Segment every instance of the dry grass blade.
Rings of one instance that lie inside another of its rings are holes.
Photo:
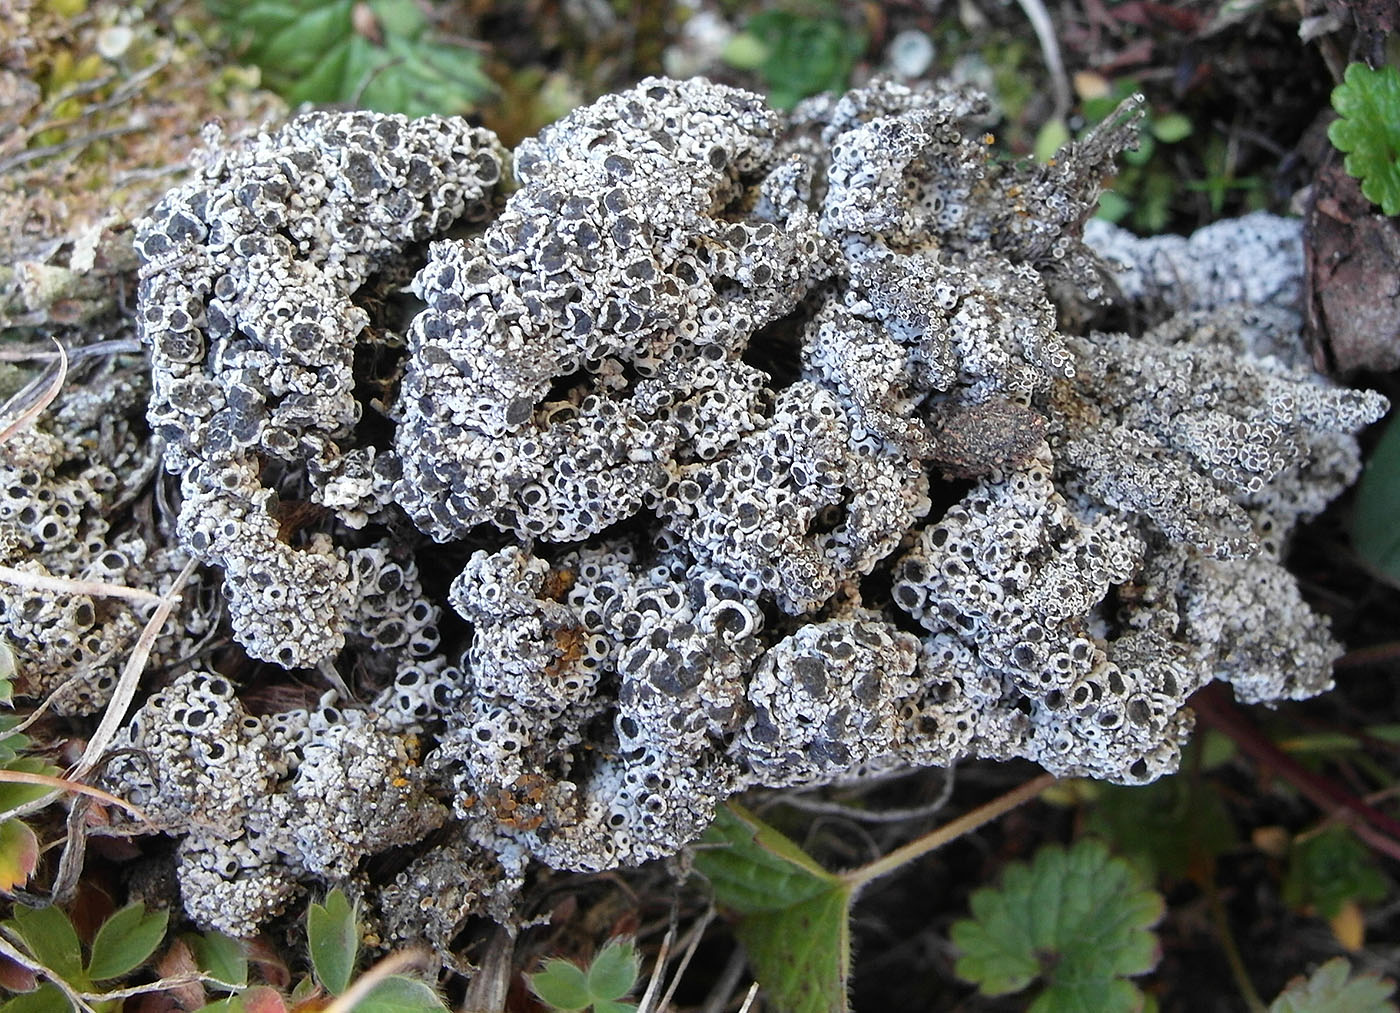
[[[181,570],[147,623],[129,657],[101,721],[91,737],[80,759],[68,773],[68,779],[79,781],[94,769],[124,721],[155,642],[173,610],[181,591],[199,562],[192,559]],[[42,809],[53,802],[62,792],[54,791],[40,798],[0,814],[0,820],[22,816]]]
[[[150,654],[156,640],[172,612],[182,590],[199,563],[197,559],[190,559],[184,566],[146,625],[129,658],[101,721],[89,741],[71,776],[82,778],[94,768],[123,723]]]
[[[749,989],[744,1002],[738,1013],[748,1013],[752,1006],[757,996],[759,990],[759,986],[758,982],[754,982]]]
[[[20,783],[50,787],[59,791],[79,793],[113,805],[119,806],[145,822],[151,822],[144,812],[138,807],[117,796],[98,788],[79,782],[55,776],[0,768],[0,783]]]
[[[118,584],[64,578],[32,573],[7,566],[0,566],[0,581],[16,586],[36,590],[43,590],[100,597],[114,597],[142,603],[156,603],[162,600],[160,595],[141,589]]]
[[[1016,0],[1031,25],[1042,51],[1042,56],[1051,79],[1055,118],[1063,120],[1068,114],[1073,102],[1071,90],[1061,54],[1055,28],[1049,13],[1041,0]]]
[[[435,960],[426,949],[408,949],[391,954],[373,966],[357,979],[352,986],[323,1009],[323,1013],[351,1013],[361,1001],[365,999],[376,986],[388,978],[407,970],[418,969],[435,966]]]
[[[668,958],[671,946],[674,940],[675,929],[673,925],[667,931],[661,942],[646,989],[638,1004],[638,1013],[657,1013],[658,1008],[653,1005],[656,994],[662,983],[665,963]]]
[[[712,906],[690,931],[687,945],[669,986],[658,1007],[658,1011],[668,1010],[680,983],[710,923],[715,916],[715,910]]]
[[[58,349],[58,368],[52,381],[44,391],[31,405],[20,412],[17,417],[0,432],[0,443],[4,442],[30,425],[56,398],[66,379],[68,368],[68,358],[66,350],[57,339],[53,339]],[[11,402],[20,401],[26,392],[22,390]]]

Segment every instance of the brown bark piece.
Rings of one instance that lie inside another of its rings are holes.
[[[929,417],[931,443],[933,447],[932,461],[948,478],[976,478],[996,470],[1023,466],[1032,458],[1045,437],[1046,420],[1029,406],[1002,400],[993,400],[979,404],[936,407]]]
[[[1305,239],[1309,329],[1319,367],[1345,374],[1355,370],[1388,371],[1400,369],[1400,275],[1395,265],[1400,262],[1400,223],[1381,214],[1361,193],[1358,184],[1337,164],[1321,167],[1316,178],[1306,220]]]

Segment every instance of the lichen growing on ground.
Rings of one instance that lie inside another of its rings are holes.
[[[141,224],[141,332],[153,355],[151,420],[181,481],[182,547],[222,571],[235,639],[250,656],[357,686],[358,697],[252,714],[227,676],[191,669],[149,699],[119,742],[143,758],[113,762],[106,780],[184,838],[177,858],[186,907],[200,922],[243,933],[281,909],[307,880],[351,882],[380,908],[384,938],[446,939],[473,910],[504,916],[531,862],[589,871],[671,855],[699,835],[724,797],[752,786],[807,785],[892,766],[1025,756],[1056,772],[1143,783],[1174,769],[1192,722],[1185,698],[1214,678],[1252,701],[1307,696],[1327,688],[1336,647],[1279,562],[1290,530],[1355,477],[1354,431],[1385,411],[1383,398],[1330,386],[1301,364],[1291,307],[1227,303],[1260,288],[1227,281],[1254,263],[1239,253],[1142,337],[1061,330],[1054,298],[1099,300],[1117,288],[1151,314],[1127,238],[1099,237],[1123,263],[1106,269],[1080,237],[1104,176],[1131,135],[1132,107],[1045,167],[996,162],[976,127],[985,100],[966,89],[917,91],[885,81],[776,114],[755,95],[705,82],[650,79],[560,120],[508,157],[489,134],[454,120],[316,113],[247,143],[213,137],[195,175]],[[437,830],[377,900],[358,860]],[[1268,298],[1296,283],[1300,258],[1278,254],[1278,228],[1254,221],[1230,241],[1273,243]],[[415,916],[409,896],[443,896],[443,908]]]

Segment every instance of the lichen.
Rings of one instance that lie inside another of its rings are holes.
[[[809,785],[896,765],[1024,756],[1054,771],[1140,784],[1174,769],[1192,721],[1186,697],[1213,678],[1260,702],[1325,690],[1336,647],[1280,563],[1290,530],[1355,477],[1354,431],[1386,410],[1382,397],[1334,387],[1305,368],[1288,299],[1302,268],[1285,226],[1257,217],[1237,227],[1271,244],[1267,285],[1216,231],[1144,259],[1123,236],[1096,235],[1116,263],[1105,266],[1080,236],[1104,175],[1131,136],[1132,106],[1045,167],[994,161],[977,128],[986,101],[970,91],[879,83],[777,114],[754,95],[702,81],[649,80],[570,114],[515,152],[513,190],[492,195],[508,159],[489,135],[455,120],[316,113],[242,144],[212,136],[199,173],[140,226],[142,332],[153,353],[151,419],[182,482],[181,543],[223,572],[235,639],[252,657],[383,688],[366,703],[328,693],[321,706],[237,718],[236,687],[219,682],[220,720],[180,734],[152,733],[157,715],[211,695],[210,676],[186,675],[150,698],[127,734],[151,762],[118,766],[110,779],[187,838],[179,859],[189,911],[232,932],[279,911],[299,880],[356,877],[361,857],[435,834],[380,898],[386,933],[444,941],[472,910],[504,916],[531,862],[590,871],[672,855],[702,832],[720,800],[751,786]],[[1061,327],[1055,299],[1100,300],[1116,289],[1156,324],[1140,338]],[[272,749],[270,760],[172,777],[215,742],[236,758]],[[1212,262],[1190,294],[1169,288],[1163,263]],[[443,898],[416,927],[406,897],[428,887]]]

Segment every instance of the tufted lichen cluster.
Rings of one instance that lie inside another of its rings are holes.
[[[1055,772],[1143,783],[1174,769],[1192,723],[1185,698],[1215,678],[1249,701],[1304,697],[1327,689],[1336,647],[1279,562],[1290,530],[1355,477],[1353,432],[1385,411],[1383,398],[1330,386],[1305,366],[1290,297],[1302,268],[1295,229],[1261,217],[1219,226],[1207,277],[1182,269],[1170,300],[1156,291],[1167,259],[1200,260],[1100,229],[1107,267],[1081,238],[1103,178],[1132,134],[1132,106],[1046,167],[999,162],[976,127],[986,101],[966,89],[916,90],[883,81],[779,115],[754,95],[702,81],[653,80],[575,111],[509,156],[490,134],[453,119],[317,113],[241,144],[213,136],[192,180],[169,194],[139,229],[141,330],[153,363],[150,420],[180,481],[180,544],[221,573],[235,642],[252,658],[353,687],[309,707],[246,709],[231,678],[193,668],[148,699],[124,734],[106,780],[176,835],[185,906],[202,922],[241,934],[282,909],[307,879],[357,883],[378,904],[383,938],[448,938],[471,912],[505,915],[530,863],[589,871],[671,855],[699,835],[724,797],[753,786],[805,785],[899,765],[1024,756]],[[1076,306],[1116,297],[1156,323],[1138,338],[1063,326]],[[360,858],[409,847],[393,882],[370,885]]]

